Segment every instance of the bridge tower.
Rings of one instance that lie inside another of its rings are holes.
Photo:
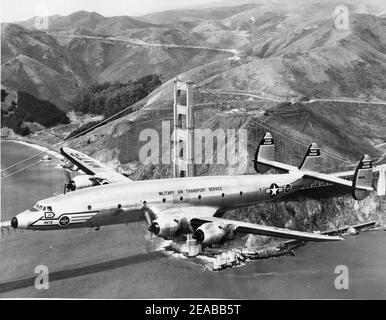
[[[188,81],[184,83],[177,79],[174,83],[174,119],[173,142],[173,149],[174,177],[191,177],[195,175],[194,156],[194,115],[193,92],[193,82]],[[179,101],[185,95],[186,97],[186,104],[180,104]]]
[[[174,174],[174,178],[183,177],[191,177],[195,176],[194,154],[194,115],[193,92],[193,82],[188,81],[184,83],[177,79],[174,83],[174,119],[173,142],[173,152]],[[198,255],[202,249],[200,244],[197,244],[196,240],[192,238],[192,234],[188,234],[184,242],[173,241],[175,248],[184,254],[190,257]],[[186,96],[185,104],[180,104],[180,100],[181,100]]]

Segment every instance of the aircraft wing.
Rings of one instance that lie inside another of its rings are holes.
[[[0,224],[0,230],[3,231],[3,229],[10,229],[11,227],[11,221],[9,220],[7,221],[1,221]]]
[[[95,176],[98,178],[107,180],[111,183],[118,182],[126,182],[131,180],[123,175],[115,171],[99,161],[92,158],[80,152],[75,150],[68,147],[61,147],[60,151],[62,155],[74,164],[80,169],[87,174]]]
[[[298,231],[257,224],[214,217],[209,217],[207,218],[194,218],[191,220],[191,224],[201,224],[211,222],[218,223],[224,227],[230,227],[234,232],[239,233],[253,234],[260,235],[276,237],[309,241],[319,242],[332,241],[343,240],[343,238],[336,236],[329,236],[316,233]]]
[[[161,206],[151,206],[146,208],[153,214],[153,219],[157,218],[164,216],[169,216],[179,218],[185,217],[186,218],[191,219],[194,217],[210,217],[214,215],[218,211],[218,207],[204,206],[193,206],[189,205],[183,206],[184,205],[172,206],[165,206],[159,205]]]
[[[312,179],[331,183],[348,187],[352,188],[353,186],[353,182],[345,179],[340,178],[334,175],[321,173],[312,171],[304,171],[304,173],[303,177]],[[356,189],[366,190],[369,191],[373,191],[373,187],[361,186],[357,186]]]
[[[173,206],[175,207],[153,208],[155,207],[149,208],[155,216],[152,219],[159,218],[163,216],[173,217],[177,220],[185,219],[190,222],[191,226],[198,227],[206,223],[210,223],[211,222],[217,224],[222,227],[229,228],[234,232],[240,233],[261,235],[284,238],[318,242],[327,241],[334,241],[341,240],[344,238],[333,236],[329,236],[316,233],[298,231],[251,223],[220,218],[214,216],[219,209],[215,207],[205,206]]]

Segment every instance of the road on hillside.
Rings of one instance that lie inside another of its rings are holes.
[[[241,53],[238,49],[229,49],[210,47],[202,46],[184,45],[170,44],[154,43],[150,43],[137,39],[132,39],[128,38],[126,39],[111,37],[86,36],[84,35],[68,35],[53,33],[48,33],[52,36],[61,38],[82,39],[87,39],[105,41],[110,41],[126,43],[133,45],[144,46],[162,47],[169,48],[190,49],[194,49],[207,50],[216,51],[230,53],[237,56]]]

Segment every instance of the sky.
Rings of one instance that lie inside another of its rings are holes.
[[[1,22],[14,22],[27,20],[37,15],[41,15],[40,12],[48,12],[48,15],[67,15],[79,10],[94,11],[106,16],[117,16],[121,15],[136,16],[152,12],[174,9],[189,6],[199,5],[205,3],[220,1],[218,0],[134,0],[1,0]]]
[[[220,2],[226,4],[235,4],[255,1],[259,2],[286,1],[300,1],[298,0],[0,0],[1,15],[0,16],[2,22],[15,22],[27,20],[35,16],[42,16],[59,14],[60,15],[67,15],[80,10],[93,11],[108,17],[113,16],[125,15],[130,16],[137,16],[152,12],[196,6],[203,4],[215,4]],[[337,2],[348,3],[380,5],[385,6],[386,0],[309,0],[315,2]]]

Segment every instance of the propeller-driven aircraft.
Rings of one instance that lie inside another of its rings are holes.
[[[19,214],[10,220],[1,223],[2,228],[37,230],[64,230],[72,228],[99,228],[106,225],[125,224],[147,219],[149,232],[166,239],[172,239],[180,235],[189,234],[204,246],[223,242],[233,238],[236,233],[261,235],[309,241],[333,241],[343,239],[337,236],[329,236],[318,233],[305,232],[221,218],[225,211],[283,198],[299,190],[317,188],[322,192],[326,186],[338,185],[348,190],[357,201],[366,198],[373,189],[373,168],[371,159],[366,155],[362,157],[355,171],[349,172],[328,174],[317,172],[315,168],[320,160],[320,148],[314,143],[309,147],[299,167],[289,165],[275,161],[274,153],[275,149],[273,137],[267,132],[260,142],[254,158],[254,167],[258,173],[264,173],[273,168],[283,173],[277,174],[264,174],[229,176],[208,176],[136,181],[131,180],[96,160],[82,153],[67,147],[61,148],[61,154],[86,174],[70,177],[64,187],[64,194],[38,201],[34,207]]]

